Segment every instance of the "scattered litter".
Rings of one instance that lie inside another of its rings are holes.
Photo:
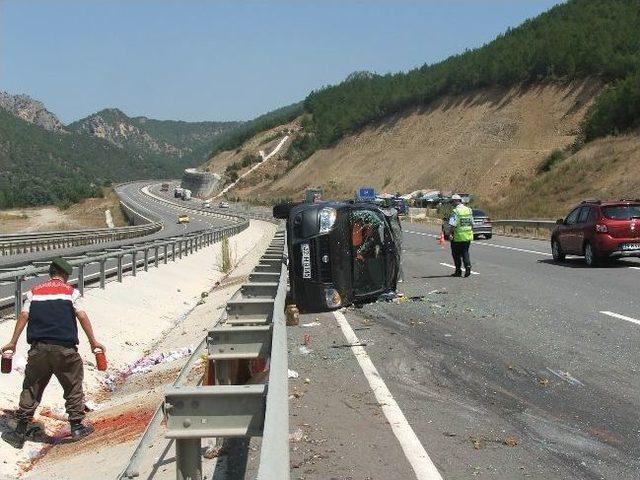
[[[297,371],[288,369],[288,378],[293,379],[291,378],[295,379],[299,378],[299,375]]]
[[[503,444],[509,447],[514,447],[518,445],[519,444],[519,440],[517,437],[513,436],[509,436],[504,440]]]
[[[289,441],[292,442],[299,442],[303,439],[304,435],[304,431],[300,428],[298,426],[294,432],[289,434]]]
[[[188,356],[193,352],[194,348],[192,346],[188,347],[183,347],[172,351],[166,354],[162,352],[147,355],[135,362],[129,369],[129,373],[133,374],[138,373],[148,373],[153,365],[173,362],[174,361]]]
[[[444,334],[444,337],[448,337],[446,338],[451,337],[453,336],[450,334]]]
[[[423,295],[417,295],[419,296],[414,296],[408,297],[408,300],[411,301],[416,302],[420,302],[424,301],[425,296]]]
[[[201,293],[201,298],[205,298],[209,296],[209,293],[205,291]]]
[[[85,402],[85,410],[90,411],[97,411],[101,409],[102,408],[99,404],[92,400],[89,400]]]
[[[361,347],[367,346],[367,343],[362,342],[360,343],[349,344],[331,345],[331,348],[347,348],[359,346],[363,346]]]
[[[299,348],[299,352],[303,355],[307,355],[313,352],[311,351],[313,350],[309,349],[306,345],[300,345]]]
[[[305,378],[304,381],[305,384],[310,384],[311,380],[309,378]]]
[[[436,289],[427,293],[427,295],[432,295],[437,294],[435,295],[442,294],[449,294],[447,293],[449,292],[444,289]]]
[[[478,450],[482,448],[483,446],[483,445],[480,438],[476,437],[470,437],[470,441],[472,442],[474,449]]]
[[[452,432],[443,432],[443,436],[444,435],[448,437],[456,437],[457,435],[456,433]]]
[[[547,386],[549,382],[549,379],[542,377],[541,376],[538,380],[538,383],[542,386]]]
[[[313,322],[305,323],[304,322],[301,326],[303,327],[310,328],[314,327],[321,326],[321,323],[316,321]]]
[[[574,377],[572,376],[567,372],[563,372],[559,370],[553,370],[547,367],[547,370],[558,377],[559,378],[565,381],[574,386],[578,385],[583,386],[584,386],[584,384]]]
[[[99,382],[105,390],[112,392],[116,390],[116,377],[113,375],[106,375],[106,376],[98,379]]]
[[[212,445],[207,448],[203,454],[204,459],[213,459],[223,455],[226,453],[223,447],[224,446],[220,446]]]
[[[303,344],[306,346],[310,346],[311,342],[311,335],[309,334],[304,334],[303,340]]]

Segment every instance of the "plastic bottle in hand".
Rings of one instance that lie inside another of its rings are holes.
[[[96,360],[97,369],[100,371],[106,371],[107,369],[107,361],[105,353],[100,348],[96,348],[95,350],[94,348],[94,353]]]

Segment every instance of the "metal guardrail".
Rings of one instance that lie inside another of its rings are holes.
[[[244,284],[229,300],[221,323],[210,330],[206,338],[209,368],[214,374],[214,384],[189,387],[174,385],[167,388],[163,408],[167,426],[166,437],[175,440],[177,479],[202,479],[201,438],[220,439],[259,436],[263,438],[257,479],[262,480],[288,480],[290,475],[288,435],[289,431],[286,328],[284,312],[288,271],[284,254],[286,241],[284,231],[279,231],[249,278],[249,283]],[[268,382],[259,384],[245,384],[252,364],[268,365]],[[145,450],[139,446],[130,465],[121,478],[133,478],[140,473],[130,466],[137,464],[136,454]]]
[[[25,234],[6,234],[0,235],[0,256],[4,256],[53,250],[64,248],[103,243],[140,237],[155,233],[161,230],[163,226],[163,222],[151,222],[146,224],[114,228],[106,228],[79,230],[45,232]]]
[[[157,268],[161,259],[165,265],[170,258],[172,261],[190,254],[199,249],[241,232],[249,226],[249,221],[245,220],[230,226],[203,230],[180,236],[176,236],[164,239],[146,242],[137,245],[120,247],[100,252],[93,252],[80,256],[71,256],[65,257],[74,268],[75,277],[69,282],[75,284],[82,295],[87,281],[98,279],[100,283],[100,288],[104,288],[107,276],[115,276],[120,283],[125,271],[131,271],[132,275],[136,275],[138,267],[142,267],[146,271],[152,262]],[[14,303],[16,315],[21,311],[24,294],[22,286],[24,279],[41,275],[48,273],[49,262],[35,262],[34,266],[23,267],[0,272],[0,283],[11,283],[15,285],[13,301],[3,304],[4,307]],[[87,265],[97,264],[99,268],[97,272],[87,275]],[[116,265],[107,269],[107,263],[111,261]],[[130,257],[129,264],[124,263],[124,257]]]
[[[531,236],[532,233],[534,237],[542,238],[548,238],[551,231],[556,227],[556,221],[534,220],[494,220],[492,223],[495,230],[500,234],[508,236]]]

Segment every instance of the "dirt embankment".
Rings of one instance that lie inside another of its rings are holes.
[[[106,210],[110,209],[115,227],[128,225],[119,205],[119,200],[114,190],[109,188],[104,190],[105,198],[95,198],[87,199],[64,210],[59,209],[54,206],[23,208],[0,211],[0,231],[4,233],[39,232],[44,231],[71,230],[87,228],[103,228],[107,227],[105,215]]]
[[[567,84],[543,84],[506,89],[495,87],[464,95],[444,97],[425,108],[409,110],[347,137],[331,148],[319,151],[295,168],[289,169],[286,161],[274,162],[269,172],[258,170],[229,194],[246,200],[261,201],[288,197],[301,198],[305,188],[323,186],[328,197],[351,197],[358,186],[369,185],[384,193],[407,192],[422,189],[469,192],[476,195],[479,203],[497,217],[507,216],[552,218],[566,211],[567,207],[587,197],[618,198],[640,195],[640,177],[636,174],[640,166],[640,140],[637,134],[600,140],[590,143],[574,154],[567,153],[566,158],[547,173],[538,173],[538,168],[555,149],[568,149],[579,136],[582,121],[603,86],[595,80]],[[252,150],[249,141],[242,149]]]

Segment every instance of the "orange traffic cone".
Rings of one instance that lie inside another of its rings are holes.
[[[442,231],[438,239],[438,244],[442,247],[444,247],[445,241],[444,233]]]

